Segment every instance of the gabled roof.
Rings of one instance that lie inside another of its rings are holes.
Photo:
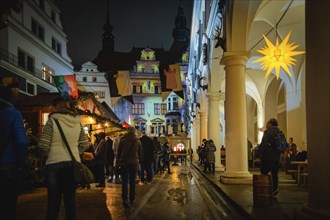
[[[157,117],[158,118],[155,118],[151,120],[149,120],[153,123],[162,123],[166,121],[162,119]]]

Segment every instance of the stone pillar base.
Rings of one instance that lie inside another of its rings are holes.
[[[330,219],[330,215],[329,210],[323,210],[325,211],[320,210],[316,210],[310,207],[309,208],[307,204],[297,210],[294,214],[294,219],[305,220],[312,220],[316,219],[321,220],[326,220]]]
[[[225,167],[221,164],[220,165],[216,165],[215,167],[215,171],[225,171]]]
[[[248,173],[232,173],[228,174],[224,173],[224,174],[220,176],[220,181],[225,184],[246,184],[251,185],[252,183],[252,174]]]

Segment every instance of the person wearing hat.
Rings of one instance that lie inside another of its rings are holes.
[[[0,201],[2,205],[0,207],[0,213],[8,219],[15,219],[16,213],[17,198],[19,193],[19,189],[22,182],[20,178],[22,175],[21,170],[25,165],[28,148],[28,143],[22,115],[20,111],[13,106],[12,102],[13,98],[18,94],[18,82],[17,78],[9,77],[4,77],[0,79],[0,196]]]

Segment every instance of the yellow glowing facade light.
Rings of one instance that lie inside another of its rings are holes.
[[[276,39],[276,43],[274,46],[264,34],[263,37],[266,42],[267,46],[257,51],[265,56],[254,61],[254,63],[259,62],[261,63],[261,67],[263,70],[267,70],[265,77],[266,79],[270,75],[271,71],[275,68],[276,78],[279,79],[280,67],[291,77],[291,73],[289,69],[293,65],[295,65],[296,60],[292,57],[297,55],[305,53],[305,51],[293,51],[300,45],[294,45],[294,43],[288,43],[291,33],[289,32],[280,45],[277,37]]]

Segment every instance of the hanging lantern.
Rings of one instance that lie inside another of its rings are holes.
[[[292,57],[297,55],[305,53],[305,51],[293,51],[300,45],[294,45],[294,43],[288,43],[291,34],[291,30],[280,44],[278,38],[276,38],[276,43],[274,46],[264,34],[263,37],[266,42],[267,46],[257,51],[265,56],[263,56],[252,63],[260,62],[263,70],[267,70],[265,77],[266,79],[270,75],[271,71],[275,68],[276,78],[279,79],[280,67],[290,76],[292,75],[289,69],[293,65],[295,65],[296,60]]]
[[[122,125],[123,128],[127,129],[129,126],[126,122],[123,122]]]

